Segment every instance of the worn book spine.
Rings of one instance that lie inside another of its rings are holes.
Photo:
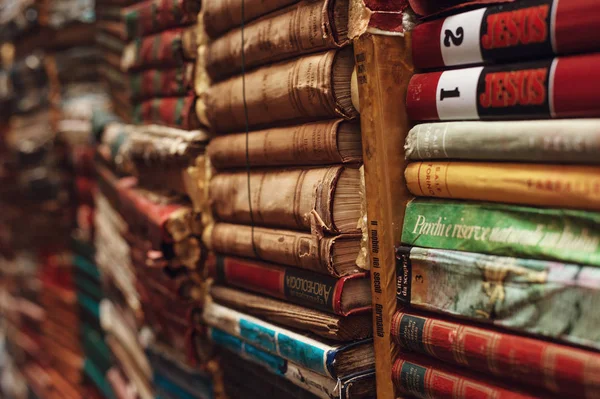
[[[211,341],[256,364],[264,367],[272,373],[281,376],[323,399],[332,399],[338,397],[336,394],[337,381],[323,376],[308,369],[288,361],[279,356],[274,355],[256,346],[246,343],[239,338],[220,329],[216,328],[209,328],[208,335]]]
[[[406,162],[398,153],[403,144],[410,127],[404,100],[408,83],[413,71],[410,33],[406,32],[403,36],[365,34],[354,40],[359,100],[361,112],[372,117],[361,118],[362,143],[367,203],[367,222],[368,246],[371,275],[371,288],[373,308],[373,329],[378,397],[388,399],[396,398],[391,374],[395,345],[389,332],[392,317],[396,309],[394,290],[396,279],[395,268],[391,266],[394,262],[394,248],[400,241],[406,202],[412,197],[404,184],[404,170]]]
[[[310,120],[342,117],[348,119],[357,117],[358,113],[351,104],[350,93],[350,79],[353,67],[353,55],[350,46],[343,49],[308,55],[292,60],[263,67],[247,73],[245,77],[237,76],[213,85],[198,102],[197,109],[199,118],[204,124],[221,133],[227,132],[242,131],[246,129],[246,115],[250,127],[260,127],[285,122],[294,123],[305,122]]]
[[[415,75],[410,81],[406,100],[406,104],[410,118],[416,121],[514,119],[593,117],[600,116],[600,108],[596,105],[600,100],[600,53],[596,53],[513,64],[469,68],[419,74]]]
[[[398,344],[408,351],[412,351],[439,359],[458,366],[463,366],[540,388],[561,396],[570,397],[592,398],[597,396],[600,391],[600,354],[536,339],[532,339],[496,331],[473,327],[467,325],[400,311],[394,317],[392,324],[392,334]]]
[[[599,22],[600,3],[583,0],[570,1],[548,0],[526,0],[509,4],[495,5],[446,17],[417,25],[413,31],[413,59],[417,68],[438,68],[462,65],[485,64],[500,61],[528,58],[534,59],[544,58],[557,54],[590,52],[600,48],[600,40],[597,36],[588,34]]]
[[[280,267],[270,264],[226,256],[216,255],[208,260],[209,273],[220,283],[227,284],[255,292],[261,293],[309,307],[344,316],[367,310],[371,307],[350,309],[347,313],[342,310],[341,298],[345,283],[351,279],[364,278],[368,275],[364,273],[347,276],[338,279],[291,267]]]
[[[197,54],[197,35],[196,28],[194,26],[186,28],[176,28],[145,37],[137,38],[124,49],[121,62],[121,68],[126,71],[142,69],[174,67],[183,65],[186,61],[195,59]]]
[[[307,232],[280,230],[223,223],[218,223],[213,226],[209,226],[203,233],[203,241],[208,247],[216,252],[229,254],[242,257],[256,258],[282,265],[293,266],[337,277],[342,277],[335,271],[333,255],[335,243],[347,240],[359,240],[358,236],[317,237]],[[348,274],[365,271],[357,267]]]
[[[173,97],[155,98],[141,102],[134,107],[133,114],[133,124],[157,124],[184,130],[193,130],[197,129],[201,126],[194,111],[195,95],[192,94],[185,97]]]
[[[567,120],[551,120],[484,122],[475,121],[431,123],[420,124],[411,129],[404,145],[406,159],[413,160],[444,159],[502,161],[515,161],[551,163],[600,164],[600,159],[597,155],[600,151],[600,119],[569,119]]]
[[[521,163],[488,163],[435,161],[413,162],[406,167],[405,175],[407,187],[415,196],[420,196],[488,201],[532,205],[549,206],[592,210],[600,210],[600,167],[594,166],[525,164]]]
[[[210,183],[210,193],[213,211],[216,217],[225,222],[260,225],[309,231],[317,223],[320,228],[333,233],[357,233],[358,214],[353,228],[346,230],[336,225],[334,202],[339,179],[345,173],[358,174],[358,169],[348,169],[341,166],[334,166],[326,168],[256,171],[249,174],[245,172],[226,172],[215,175]],[[250,200],[248,190],[239,190],[246,185],[250,186]]]
[[[348,0],[321,0],[319,1],[303,1],[277,13],[267,15],[266,17],[244,26],[244,52],[245,68],[251,68],[304,54],[317,52],[339,47],[347,43],[345,32],[347,28]],[[206,60],[206,68],[211,78],[216,81],[241,71],[242,36],[239,28],[235,29],[213,41],[207,45]],[[336,22],[346,24],[338,27]],[[345,12],[345,18],[340,15]]]
[[[194,76],[194,63],[187,63],[180,66],[163,70],[157,70],[153,69],[135,73],[130,75],[130,92],[133,100],[147,99],[154,97],[176,97],[185,96],[193,92]]]
[[[131,6],[122,11],[122,17],[125,22],[127,33],[127,39],[131,40],[135,38],[145,36],[171,28],[194,23],[200,10],[201,0],[147,0]]]
[[[296,0],[248,0],[244,1],[238,0],[224,0],[220,1],[210,1],[204,2],[202,9],[203,15],[203,20],[207,34],[212,38],[215,38],[222,35],[233,28],[240,26],[243,21],[247,23],[258,17],[285,7],[291,4],[299,2]],[[243,18],[242,20],[242,9],[243,7]]]
[[[204,307],[203,316],[204,321],[211,327],[219,329],[263,350],[306,368],[322,376],[336,379],[333,362],[334,364],[338,351],[344,349],[341,345],[333,346],[263,321],[254,317],[246,315],[229,308],[213,303],[209,303]]]
[[[410,245],[433,248],[457,250],[527,258],[557,260],[565,262],[600,266],[600,233],[597,228],[600,218],[600,214],[593,212],[548,208],[541,208],[479,202],[468,202],[419,198],[408,202],[402,236],[402,243]]]
[[[476,398],[485,399],[531,399],[539,397],[520,392],[511,386],[496,385],[492,382],[470,374],[468,371],[456,370],[417,356],[401,353],[394,363],[392,371],[394,383],[399,390],[409,395],[424,399],[433,398],[443,398],[466,399]]]
[[[341,138],[340,129],[345,123],[341,118],[327,121],[310,123],[294,126],[278,127],[252,132],[247,135],[243,133],[220,136],[212,139],[207,149],[207,153],[211,160],[211,164],[218,169],[240,168],[246,166],[246,137],[248,141],[248,162],[250,166],[318,165],[359,162],[363,158],[358,154],[345,155],[342,151],[340,145]],[[357,125],[351,138],[360,141],[360,129]]]

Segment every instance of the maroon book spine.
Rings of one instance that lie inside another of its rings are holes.
[[[195,112],[195,95],[192,94],[185,97],[173,97],[155,98],[144,101],[135,106],[133,114],[133,124],[158,124],[185,130],[193,130],[200,127],[200,123]]]
[[[540,395],[535,396],[516,390],[512,387],[497,385],[490,381],[464,371],[460,371],[455,368],[449,368],[431,360],[408,354],[400,353],[392,368],[392,377],[395,385],[402,392],[419,398],[428,399],[432,398],[443,399],[516,399],[537,398],[544,397]]]
[[[393,316],[391,331],[393,338],[403,349],[434,357],[452,364],[510,379],[525,384],[545,389],[550,392],[568,397],[594,398],[600,396],[600,354],[549,342],[483,328],[473,327],[467,324],[442,320],[437,318],[399,311]]]
[[[408,115],[414,121],[462,120],[501,120],[508,119],[590,117],[600,117],[600,52],[524,63],[468,68],[414,75],[409,83],[406,104]]]
[[[500,61],[544,58],[559,54],[587,52],[600,49],[600,35],[590,35],[600,22],[600,2],[587,0],[525,0],[509,4],[496,5],[465,12],[418,25],[413,31],[412,39],[413,59],[416,68],[437,68],[462,65],[486,64]]]
[[[359,273],[338,279],[292,267],[280,267],[262,262],[233,257],[216,255],[209,258],[207,264],[208,271],[218,282],[260,293],[308,307],[344,316],[370,310],[372,306],[367,306],[344,311],[341,302],[344,286],[347,281],[355,279],[367,278],[367,273]]]

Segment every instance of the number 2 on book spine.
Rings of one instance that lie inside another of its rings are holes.
[[[455,33],[451,30],[450,29],[446,29],[444,33],[445,36],[444,41],[444,46],[447,47],[451,47],[451,45],[458,46],[459,46],[463,43],[464,39],[464,31],[463,27],[458,27]]]
[[[442,101],[447,98],[459,98],[460,94],[459,87],[454,88],[456,89],[451,90],[447,90],[443,88],[440,89],[440,101]]]

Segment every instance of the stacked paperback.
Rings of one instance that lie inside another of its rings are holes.
[[[351,101],[351,76],[355,59],[347,38],[348,2],[342,0],[261,2],[236,0],[227,2],[207,2],[203,8],[203,27],[210,40],[200,46],[198,55],[205,72],[196,71],[197,116],[215,135],[207,149],[212,175],[207,185],[214,222],[203,230],[203,243],[212,251],[205,267],[214,281],[203,314],[210,339],[222,348],[220,355],[226,393],[233,397],[264,397],[265,390],[279,397],[314,398],[375,396],[370,287],[367,270],[356,263],[360,252],[361,188],[359,165],[362,159],[360,127],[354,120],[359,116]]]
[[[401,246],[397,248],[398,300],[405,305],[393,318],[392,333],[401,349],[393,368],[394,381],[400,391],[419,397],[445,397],[460,390],[460,397],[595,397],[599,395],[600,343],[597,310],[600,300],[598,288],[600,259],[600,119],[599,101],[600,41],[587,33],[597,25],[598,3],[587,1],[522,1],[470,10],[456,9],[453,15],[420,23],[412,32],[413,59],[418,72],[409,83],[406,105],[409,117],[416,123],[406,139],[405,156],[410,162],[405,171],[407,187],[416,198],[407,204]]]

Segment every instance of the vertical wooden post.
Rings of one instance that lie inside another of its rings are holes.
[[[391,319],[396,309],[396,280],[394,247],[401,242],[401,233],[406,203],[411,198],[404,181],[404,141],[410,127],[405,108],[405,100],[408,83],[413,71],[410,34],[395,36],[365,33],[354,40],[361,119],[363,154],[367,203],[373,308],[374,341],[376,358],[377,396],[381,399],[395,398],[391,369],[396,351],[390,336]]]

